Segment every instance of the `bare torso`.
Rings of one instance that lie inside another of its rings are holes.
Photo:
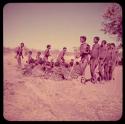
[[[99,58],[105,59],[107,51],[107,50],[106,46],[102,46],[104,47],[100,46],[99,49]]]
[[[91,51],[91,57],[96,58],[98,58],[99,54],[99,46],[100,48],[99,44],[94,44]]]

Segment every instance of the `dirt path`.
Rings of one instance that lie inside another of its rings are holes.
[[[6,55],[4,59],[6,60],[4,63],[4,117],[8,120],[12,121],[13,120],[34,120],[38,121],[49,120],[49,121],[54,120],[58,121],[65,120],[70,121],[68,120],[95,121],[102,121],[104,120],[109,121],[113,120],[114,121],[120,119],[122,112],[122,66],[116,67],[114,74],[115,80],[109,81],[102,84],[96,83],[98,84],[93,84],[89,82],[85,85],[81,84],[78,80],[68,81],[58,81],[48,80],[42,79],[38,77],[28,76],[30,77],[25,77],[21,74],[19,69],[15,65],[15,61],[13,58]],[[89,66],[86,70],[87,77],[89,77]]]

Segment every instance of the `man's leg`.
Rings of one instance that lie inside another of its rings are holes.
[[[83,83],[84,81],[84,84],[86,79],[85,78],[85,70],[87,66],[87,62],[86,58],[82,64],[81,62],[81,69],[80,67],[81,71],[81,83]]]
[[[105,63],[104,68],[104,80],[107,80],[107,63]]]
[[[93,79],[93,59],[91,57],[90,63],[90,67],[91,79]]]
[[[109,75],[110,71],[110,66],[108,62],[107,65],[106,72],[107,76],[106,74],[107,80],[109,80],[110,73]]]
[[[94,73],[96,65],[96,63],[95,59],[91,59],[90,69],[91,73],[91,81],[94,82],[95,78],[95,73]]]
[[[87,64],[87,60],[85,60],[83,64],[83,70],[82,75],[85,76],[85,71]]]
[[[19,55],[17,58],[18,65],[21,66],[21,57]]]
[[[103,69],[104,65],[103,60],[99,60],[99,66],[98,71],[99,69],[99,74],[100,80],[103,80],[104,76],[103,75],[103,71],[104,67]]]
[[[95,71],[98,64],[98,59],[94,59],[93,66],[93,75],[94,83],[97,79],[96,78],[96,72]]]

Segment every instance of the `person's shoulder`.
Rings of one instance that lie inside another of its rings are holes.
[[[20,46],[18,46],[14,49],[19,50],[20,48]]]
[[[100,50],[101,46],[101,45],[99,44],[98,46]]]
[[[118,50],[117,49],[113,50],[116,52],[114,53],[118,53]]]
[[[84,43],[84,47],[86,47],[90,45],[88,43]]]
[[[63,50],[59,52],[62,54],[63,52]]]
[[[62,51],[60,51],[59,54],[60,56],[62,53]]]
[[[100,44],[96,43],[98,44],[95,44],[96,47],[100,47]]]
[[[21,47],[19,46],[15,47],[19,49]]]
[[[89,43],[86,43],[86,45],[89,45]]]
[[[81,46],[80,47],[84,45],[83,43],[79,45]]]

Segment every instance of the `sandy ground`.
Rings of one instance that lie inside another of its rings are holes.
[[[78,80],[68,81],[58,81],[48,80],[42,79],[38,77],[28,76],[27,77],[22,75],[20,70],[16,66],[16,61],[13,53],[5,53],[4,56],[4,114],[3,112],[4,118],[10,121],[44,121],[115,121],[120,119],[122,115],[122,66],[116,67],[114,74],[115,80],[114,80],[100,84],[93,84],[89,82],[85,85],[80,83]],[[86,69],[86,77],[90,78],[89,65]]]

